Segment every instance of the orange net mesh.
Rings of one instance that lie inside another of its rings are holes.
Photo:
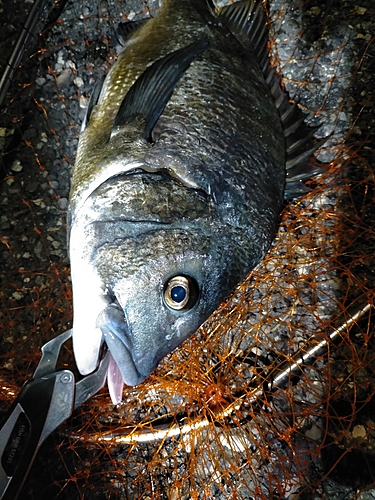
[[[324,5],[307,0],[297,7],[288,0],[270,2],[271,56],[283,75],[285,87],[309,114],[310,124],[323,124],[317,135],[332,134],[317,156],[328,164],[326,173],[308,182],[311,192],[285,206],[277,236],[265,260],[191,339],[169,356],[141,386],[125,389],[123,404],[112,407],[106,388],[79,410],[43,444],[20,498],[118,499],[327,499],[375,498],[375,368],[374,323],[369,309],[351,326],[343,329],[340,342],[330,345],[327,353],[307,362],[299,376],[289,376],[284,386],[271,392],[268,384],[275,369],[301,350],[321,340],[374,297],[374,131],[372,70],[375,45],[371,33],[375,12],[371,2],[334,2]],[[38,39],[17,73],[0,120],[1,169],[0,226],[1,278],[0,411],[5,412],[25,379],[30,377],[39,359],[42,344],[71,326],[72,312],[65,220],[70,172],[73,165],[80,124],[92,85],[99,72],[107,70],[117,51],[111,29],[122,19],[135,19],[154,14],[158,2],[130,1],[111,4],[100,0],[95,6],[81,2],[54,5]],[[63,359],[72,362],[71,348],[67,347]]]

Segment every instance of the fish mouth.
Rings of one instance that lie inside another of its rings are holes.
[[[148,376],[141,373],[134,362],[132,354],[132,342],[130,338],[129,331],[125,316],[119,305],[115,304],[109,304],[99,316],[97,325],[101,330],[111,355],[107,378],[108,386],[112,401],[115,405],[122,401],[122,391],[124,384],[131,386],[139,384]]]
[[[146,376],[142,375],[137,368],[132,358],[130,350],[125,345],[122,339],[105,332],[104,336],[111,355],[111,357],[107,374],[107,383],[112,402],[115,404],[119,404],[122,400],[122,394],[124,385],[133,386],[138,384],[145,380]]]
[[[128,348],[126,344],[126,339],[120,338],[111,332],[105,332],[104,337],[110,352],[122,376],[123,381],[126,385],[133,386],[138,384],[144,380],[147,376],[140,373],[133,360],[131,353],[131,349]]]

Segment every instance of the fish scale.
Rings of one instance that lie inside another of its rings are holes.
[[[319,171],[314,166],[304,170],[303,163],[317,146],[310,129],[301,124],[301,114],[290,105],[267,61],[267,20],[260,0],[239,2],[215,14],[204,0],[166,0],[157,16],[131,32],[122,52],[105,79],[101,92],[95,89],[80,140],[70,196],[70,252],[74,306],[73,345],[78,368],[84,374],[95,369],[101,344],[105,340],[112,354],[112,378],[133,386],[145,379],[163,357],[174,349],[201,325],[241,280],[260,262],[272,242],[284,200],[287,161],[286,136],[298,179]],[[110,391],[114,402],[121,400],[121,384],[116,386],[110,381]],[[300,180],[293,189],[300,189]],[[280,118],[279,108],[286,121]]]

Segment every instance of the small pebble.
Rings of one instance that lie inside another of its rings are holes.
[[[311,428],[305,431],[305,435],[309,438],[316,441],[320,441],[322,437],[322,429],[320,428],[315,424],[313,424]]]
[[[57,82],[59,86],[63,86],[67,84],[68,84],[70,78],[72,74],[71,70],[69,69],[64,69],[60,74],[57,79]]]
[[[36,83],[39,87],[43,86],[46,81],[46,79],[42,77],[40,77],[36,79]]]
[[[76,84],[78,88],[82,87],[84,84],[83,79],[80,77],[75,77],[74,79],[74,83]]]
[[[81,109],[83,109],[87,108],[89,100],[89,98],[87,97],[81,96],[79,100],[79,104]]]
[[[39,198],[39,199],[32,200],[33,203],[38,206],[42,208],[45,208],[46,206],[43,200],[44,199]]]
[[[357,14],[362,15],[366,14],[367,8],[363,7],[357,5],[356,7],[355,5],[355,10]]]
[[[23,170],[23,167],[20,161],[19,160],[15,160],[12,165],[11,168],[11,170],[15,172],[19,172]]]
[[[67,198],[60,198],[58,201],[60,208],[64,210],[67,208],[68,202]]]
[[[366,436],[366,430],[364,426],[362,425],[356,425],[353,429],[352,434],[354,438],[365,438]]]
[[[42,252],[43,246],[41,242],[39,241],[38,241],[35,246],[34,248],[34,252],[37,256],[38,255]]]

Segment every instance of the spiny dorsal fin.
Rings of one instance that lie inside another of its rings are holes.
[[[105,75],[102,75],[96,82],[92,93],[90,97],[88,105],[86,111],[86,113],[81,125],[81,133],[87,128],[93,109],[97,103],[99,98],[105,77]]]
[[[125,46],[128,39],[136,31],[147,23],[149,20],[148,18],[142,20],[123,22],[119,23],[116,34],[118,42],[123,46]]]
[[[286,146],[286,161],[287,181],[285,197],[289,199],[307,190],[301,181],[323,172],[325,168],[317,162],[308,161],[312,154],[324,143],[326,139],[317,139],[313,136],[319,127],[309,127],[304,122],[305,116],[296,104],[290,102],[288,94],[282,88],[280,78],[270,64],[267,48],[268,34],[267,20],[263,5],[261,0],[242,0],[232,5],[225,7],[219,11],[219,18],[223,20],[230,30],[245,48],[252,51],[256,57],[261,70],[274,99],[283,127]]]
[[[179,50],[168,54],[155,62],[147,68],[131,87],[122,102],[114,122],[111,134],[111,137],[120,131],[125,126],[131,122],[133,118],[140,114],[145,121],[145,126],[143,137],[150,140],[151,132],[156,122],[163,111],[173,92],[176,85],[193,60],[207,48],[209,42],[205,39],[200,39]]]
[[[286,144],[286,150],[287,156],[286,165],[287,173],[292,183],[296,178],[291,169],[299,165],[298,172],[299,170],[298,179],[301,179],[303,165],[312,154],[324,143],[326,139],[318,139],[313,136],[320,127],[310,127],[304,123],[305,116],[295,103],[290,103],[288,94],[282,90],[280,79],[273,68],[270,68],[266,80],[273,96],[282,122]],[[306,170],[305,179],[322,172],[322,167],[317,167],[315,173],[311,173],[311,164]]]
[[[145,19],[132,21],[124,21],[119,23],[116,27],[111,29],[110,34],[110,40],[113,46],[119,46],[123,48],[126,46],[130,37],[150,20],[150,17]]]
[[[246,41],[246,47],[250,44],[259,61],[263,59],[264,54],[268,57],[266,49],[268,38],[268,27],[267,20],[261,0],[243,0],[231,5],[227,6],[221,9],[218,14],[220,18],[225,19],[225,23],[234,34]]]

